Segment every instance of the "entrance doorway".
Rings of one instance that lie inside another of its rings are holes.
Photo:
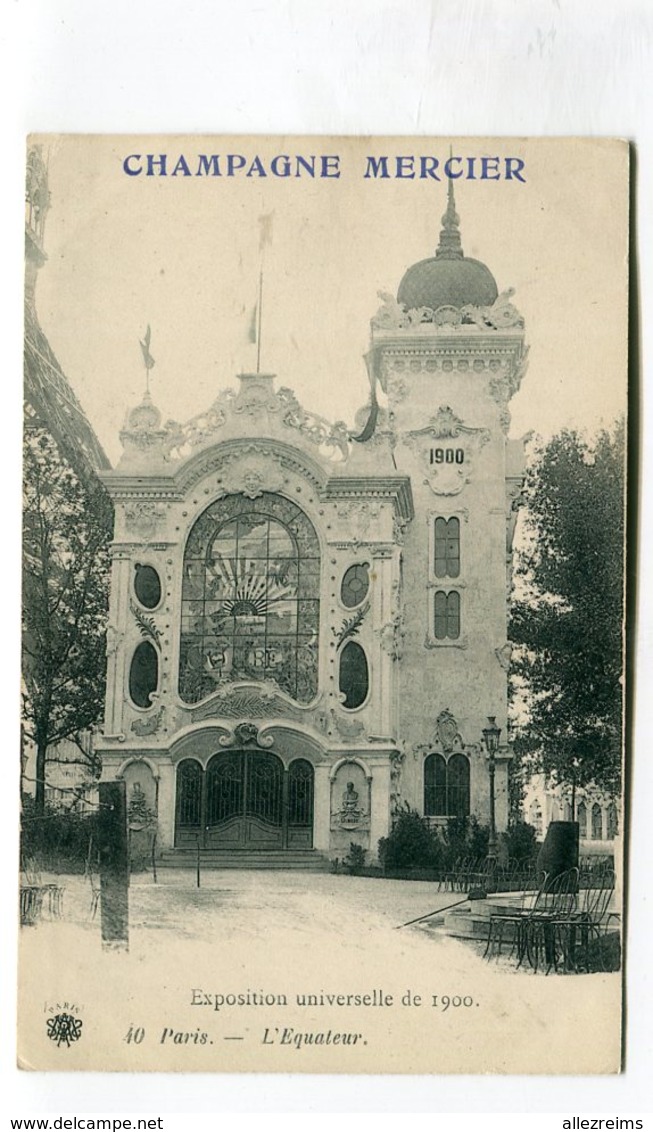
[[[199,844],[206,849],[239,850],[311,849],[313,841],[314,777],[313,765],[305,759],[294,759],[286,769],[278,756],[268,751],[245,749],[214,754],[205,769],[194,759],[185,759],[178,764],[175,833],[175,845],[183,848]]]

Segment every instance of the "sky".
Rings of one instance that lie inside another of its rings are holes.
[[[207,408],[221,388],[234,385],[236,373],[256,368],[256,348],[248,341],[261,267],[259,216],[271,216],[271,241],[264,254],[261,369],[277,375],[279,385],[293,388],[305,408],[351,424],[369,389],[363,355],[368,347],[370,319],[380,304],[378,291],[396,291],[406,267],[434,253],[446,202],[446,181],[364,178],[367,155],[436,155],[444,162],[450,149],[463,156],[517,156],[524,161],[524,180],[457,180],[455,189],[464,253],[488,265],[501,291],[514,287],[514,301],[524,318],[531,362],[520,392],[513,398],[511,436],[533,431],[547,438],[567,425],[592,433],[612,423],[626,407],[626,154],[625,144],[596,139],[453,139],[237,138],[46,135],[37,139],[48,162],[51,203],[44,236],[48,260],[40,272],[37,293],[38,316],[60,363],[112,463],[120,457],[119,433],[127,412],[143,395],[144,373],[139,340],[151,325],[151,393],[164,418],[184,421]],[[122,169],[125,156],[167,153],[169,171],[182,153],[194,170],[199,153],[258,155],[268,177],[127,176]],[[268,170],[276,154],[338,154],[341,178],[274,178]]]

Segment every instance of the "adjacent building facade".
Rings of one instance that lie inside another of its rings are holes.
[[[437,822],[469,814],[489,822],[489,774],[481,734],[491,714],[507,736],[507,627],[513,535],[523,473],[523,444],[508,438],[509,404],[527,365],[523,321],[486,266],[465,256],[451,189],[436,254],[407,269],[396,296],[381,294],[382,306],[372,319],[368,363],[372,393],[351,434],[343,422],[329,423],[302,407],[293,393],[268,373],[240,374],[234,388],[220,391],[212,405],[185,423],[165,422],[148,394],[128,415],[121,437],[124,452],[116,468],[100,472],[115,507],[105,723],[98,744],[105,779],[120,777],[157,812],[161,849],[311,850],[342,857],[354,840],[374,855],[397,807],[406,803]],[[506,828],[509,746],[501,742],[496,765],[497,829]]]
[[[44,433],[54,444],[62,467],[70,468],[78,479],[91,491],[102,491],[97,473],[110,469],[110,463],[39,322],[36,300],[38,273],[48,259],[45,250],[45,231],[50,202],[47,165],[40,146],[32,146],[27,155],[25,204],[24,401],[24,435],[26,444],[37,444]],[[93,753],[93,736],[90,730],[77,736],[78,743],[65,739],[48,747],[45,766],[38,771],[35,745],[24,731],[21,740],[22,787],[27,794],[35,794],[37,779],[41,779],[47,803],[73,808],[83,806],[96,790],[96,764]],[[27,556],[30,550],[26,544],[23,551]]]

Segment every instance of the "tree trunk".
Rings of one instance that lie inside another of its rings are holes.
[[[47,743],[39,740],[36,747],[36,765],[35,776],[36,780],[35,791],[35,815],[40,816],[44,815],[45,805],[45,781],[46,767]]]

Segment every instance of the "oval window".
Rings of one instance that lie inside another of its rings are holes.
[[[341,596],[342,604],[347,608],[353,608],[359,605],[366,597],[369,589],[369,566],[365,564],[356,564],[348,568],[343,577],[341,587]]]
[[[146,708],[152,706],[151,695],[156,691],[158,684],[158,655],[156,650],[150,642],[143,642],[136,647],[132,658],[129,676],[129,690],[131,699],[136,706]]]
[[[369,688],[369,675],[366,655],[362,647],[356,642],[349,641],[345,646],[340,655],[339,682],[340,691],[345,695],[343,706],[352,710],[361,706],[367,697]]]
[[[142,606],[148,609],[154,609],[159,603],[161,599],[161,584],[158,572],[150,565],[137,564],[135,568],[134,588],[137,599]]]

